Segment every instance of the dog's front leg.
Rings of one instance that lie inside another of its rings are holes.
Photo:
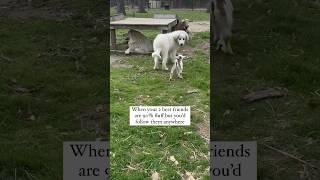
[[[170,59],[172,63],[175,63],[177,51],[176,50],[174,51],[170,54]]]
[[[168,54],[164,54],[162,58],[163,58],[162,65],[162,69],[164,70],[168,70],[167,64],[168,58]]]

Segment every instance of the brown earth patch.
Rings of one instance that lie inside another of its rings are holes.
[[[192,32],[209,32],[210,30],[210,22],[208,21],[194,21],[196,22],[191,22],[187,23],[189,24],[189,31]]]
[[[126,57],[118,55],[111,55],[110,58],[110,62],[111,68],[131,68],[134,66],[130,65],[123,63],[123,61]]]

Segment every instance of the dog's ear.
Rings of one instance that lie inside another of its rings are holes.
[[[174,40],[178,43],[179,43],[178,40],[180,37],[180,35],[178,33],[174,38]]]
[[[187,43],[190,39],[189,34],[187,32],[185,33],[186,35]]]

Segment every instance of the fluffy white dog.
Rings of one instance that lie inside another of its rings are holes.
[[[178,48],[184,46],[189,39],[189,35],[184,31],[180,30],[172,32],[165,34],[158,34],[154,40],[153,45],[154,53],[153,51],[152,56],[154,59],[154,69],[159,69],[160,59],[162,59],[162,69],[164,70],[168,70],[167,63],[167,62],[169,58],[173,64],[175,60]]]
[[[232,48],[230,43],[232,34],[233,16],[233,6],[231,0],[215,0],[213,1],[214,5],[214,34],[214,40],[217,45],[217,50],[221,49],[223,52],[233,54]]]

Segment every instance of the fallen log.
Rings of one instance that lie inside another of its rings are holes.
[[[282,88],[269,88],[265,89],[252,92],[244,96],[243,99],[244,100],[247,102],[254,102],[256,101],[265,99],[270,98],[277,98],[285,96],[287,96],[287,90]]]

